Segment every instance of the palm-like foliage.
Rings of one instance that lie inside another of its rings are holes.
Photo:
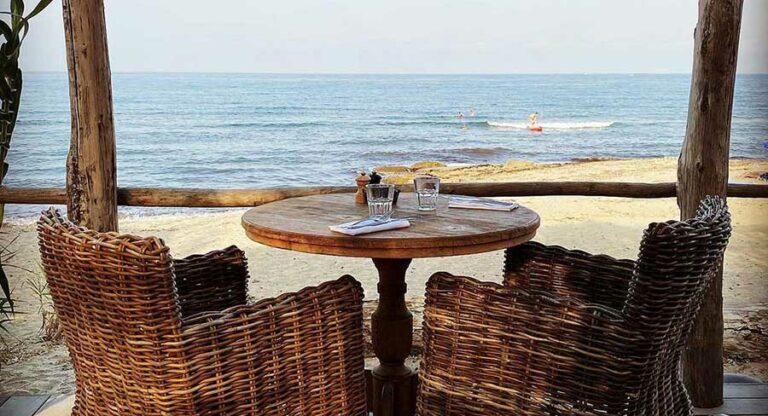
[[[22,72],[18,64],[22,42],[29,31],[29,20],[41,12],[53,0],[40,0],[34,8],[25,16],[24,0],[10,0],[10,11],[0,11],[3,16],[0,20],[0,34],[3,40],[0,49],[0,186],[8,170],[6,159],[16,121],[19,108],[22,86]],[[2,258],[0,258],[0,288],[4,297],[0,297],[0,314],[7,309],[12,311],[13,303],[11,299],[9,283],[2,265]],[[3,209],[0,203],[0,224],[2,224]]]
[[[10,290],[4,271],[1,276],[0,283],[2,287],[4,297],[0,297],[0,344],[3,341],[2,332],[7,330],[3,325],[9,321],[13,312],[13,302],[11,296]],[[10,263],[17,253],[16,249],[13,246],[19,237],[19,233],[13,237],[7,237],[7,233],[0,233],[3,240],[0,244],[0,264],[5,264],[5,267],[12,267],[22,272],[31,273],[31,270]],[[43,305],[42,298],[40,304]]]

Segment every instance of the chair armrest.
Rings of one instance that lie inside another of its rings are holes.
[[[424,314],[424,359],[420,368],[419,415],[505,414],[572,414],[589,415],[622,414],[637,377],[636,365],[632,358],[631,348],[641,338],[625,324],[620,312],[598,305],[584,303],[574,298],[561,298],[542,292],[528,291],[443,273],[432,275],[428,283]],[[453,409],[447,413],[441,413],[441,409]]]
[[[569,250],[559,246],[548,246],[535,242],[529,242],[519,246],[507,249],[505,253],[504,276],[505,285],[529,290],[538,290],[564,297],[575,297],[586,303],[593,303],[620,310],[627,296],[629,284],[632,278],[636,261],[616,259],[605,255],[594,255],[578,250]]]
[[[207,312],[185,318],[182,328],[182,336],[191,375],[191,383],[199,390],[197,407],[228,415],[251,413],[255,408],[264,416],[293,415],[363,415],[365,410],[365,389],[362,303],[363,293],[361,285],[349,275],[340,279],[248,305],[241,305],[218,312]]]
[[[194,255],[173,261],[179,303],[183,317],[189,316],[204,311],[222,310],[233,306],[245,304],[247,295],[247,284],[249,277],[245,253],[233,245],[222,250],[218,250],[203,254]]]

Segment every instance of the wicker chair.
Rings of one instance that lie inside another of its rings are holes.
[[[43,213],[37,225],[42,261],[76,374],[75,416],[132,415],[312,415],[361,415],[365,413],[362,323],[362,287],[350,276],[297,292],[246,305],[247,268],[244,254],[235,247],[174,261],[161,239],[90,231],[71,224],[52,209]]]
[[[645,231],[637,261],[621,260],[532,243],[506,251],[505,286],[442,273],[436,274],[428,281],[424,325],[424,358],[420,372],[419,411],[421,415],[600,415],[673,416],[692,415],[692,408],[680,376],[679,360],[704,292],[721,259],[730,235],[730,217],[724,202],[711,196],[702,203],[695,219],[651,224]]]

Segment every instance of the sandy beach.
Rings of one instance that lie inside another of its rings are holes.
[[[219,213],[120,218],[120,232],[160,236],[170,247],[175,258],[236,244],[247,252],[251,271],[250,292],[254,298],[271,297],[349,273],[362,282],[369,300],[376,299],[376,274],[370,260],[313,255],[275,249],[253,243],[241,232],[240,217],[245,210],[238,209]],[[768,199],[732,199],[729,203],[733,218],[733,236],[726,254],[723,292],[726,317],[726,371],[744,373],[768,381],[768,356],[764,349],[768,338]],[[43,341],[39,332],[42,320],[34,285],[41,282],[34,224],[11,222],[4,226],[1,238],[6,243],[14,239],[11,249],[18,253],[11,263],[34,273],[7,267],[19,313],[7,327],[0,350],[0,395],[11,393],[71,393],[74,388],[73,376],[65,347],[59,343]],[[542,221],[536,241],[624,258],[635,258],[643,230],[650,222],[678,218],[678,211],[675,199],[637,199],[570,197],[532,197],[514,199],[539,213]],[[577,180],[655,182],[671,182],[676,180],[676,158],[614,160],[544,165],[512,161],[502,165],[488,165],[432,167],[413,172],[402,168],[389,170],[400,172],[387,177],[392,182],[408,182],[414,174],[429,172],[448,182],[471,181],[573,181]],[[479,255],[414,260],[407,277],[409,302],[418,315],[423,297],[424,284],[432,273],[442,270],[500,282],[503,252],[493,252]],[[731,163],[731,182],[760,183],[759,174],[768,171],[768,160],[738,159]]]

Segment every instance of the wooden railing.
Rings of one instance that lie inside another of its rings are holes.
[[[357,188],[350,186],[235,189],[179,188],[118,188],[118,205],[125,206],[166,207],[240,207],[255,206],[288,198],[321,194],[354,192]],[[637,198],[671,198],[676,196],[677,187],[675,183],[584,182],[499,182],[497,183],[446,183],[441,185],[441,193],[491,197],[546,196],[581,196]],[[0,203],[13,204],[47,204],[64,205],[67,201],[66,190],[62,188],[14,188],[0,187]],[[768,185],[748,184],[732,184],[728,184],[727,193],[729,197],[752,198],[768,198]],[[403,186],[404,191],[412,190],[412,186]]]

